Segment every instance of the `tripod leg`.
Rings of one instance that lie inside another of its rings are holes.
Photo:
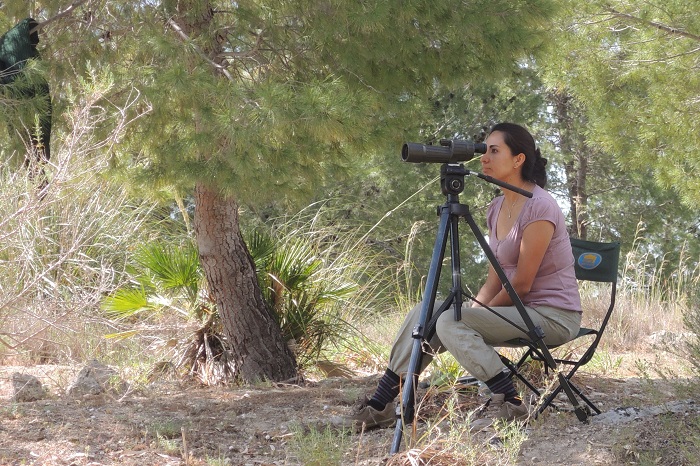
[[[453,305],[454,309],[454,321],[461,321],[461,310],[463,301],[462,294],[461,270],[459,242],[458,217],[455,217],[455,212],[452,212],[453,216],[452,217],[450,239],[451,237],[451,254],[452,276],[452,289],[451,293],[454,297]]]
[[[425,334],[426,324],[430,321],[437,293],[437,289],[451,223],[458,221],[450,215],[450,210],[446,204],[441,207],[439,228],[434,247],[424,293],[419,319],[412,332],[413,344],[409,365],[402,390],[401,401],[397,408],[397,421],[390,454],[398,453],[401,442],[404,422],[407,424],[413,421],[414,411],[415,376],[419,374],[423,355],[422,345]]]

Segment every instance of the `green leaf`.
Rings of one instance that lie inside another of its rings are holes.
[[[160,242],[154,242],[143,246],[136,254],[135,258],[137,262],[151,278],[156,285],[163,290],[184,291],[192,304],[196,301],[200,282],[202,278],[197,251],[191,243],[187,243],[183,246],[177,247],[166,245]]]
[[[142,287],[140,288],[123,288],[119,289],[113,294],[105,298],[102,303],[102,308],[106,313],[108,318],[121,320],[134,316],[142,312],[154,311],[156,308],[150,301],[145,289]]]

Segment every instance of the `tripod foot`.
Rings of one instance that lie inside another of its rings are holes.
[[[589,423],[590,419],[589,418],[591,414],[587,407],[583,406],[577,406],[574,411],[579,421],[583,423]]]

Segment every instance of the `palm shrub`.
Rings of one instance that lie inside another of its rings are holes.
[[[325,373],[324,366],[337,370],[338,365],[325,363],[330,362],[373,370],[384,366],[386,359],[384,340],[386,329],[393,337],[394,329],[387,330],[398,310],[405,313],[402,288],[403,275],[412,268],[406,266],[405,259],[384,241],[372,236],[380,222],[369,228],[362,224],[356,226],[349,220],[341,201],[331,200],[310,205],[293,215],[285,216],[267,222],[266,226],[248,229],[245,236],[254,260],[265,299],[279,322],[285,336],[295,347],[299,365],[303,368],[316,364]]]
[[[158,323],[175,316],[184,324],[195,323],[196,327],[182,342],[176,338],[159,346],[173,352],[170,356],[174,361],[175,368],[186,371],[189,376],[195,377],[205,384],[214,384],[231,380],[235,372],[218,314],[206,291],[196,248],[190,239],[174,246],[162,240],[148,243],[137,249],[127,270],[132,278],[131,283],[118,289],[102,301],[102,308],[108,317],[116,321],[126,321],[132,324],[126,331],[107,335],[112,338],[127,337],[147,333],[152,338],[156,338],[157,330],[162,328]]]
[[[270,235],[255,229],[249,236],[248,244],[255,263],[259,282],[268,307],[272,310],[282,330],[283,336],[292,344],[297,356],[297,363],[302,367],[317,361],[327,341],[336,341],[342,337],[349,324],[343,320],[341,313],[332,311],[344,303],[356,289],[357,285],[341,274],[333,274],[317,250],[319,244],[313,244],[308,236],[275,239]]]
[[[185,242],[180,248],[165,244],[160,240],[140,246],[133,255],[133,264],[128,265],[127,270],[133,278],[131,284],[117,290],[103,301],[103,308],[109,317],[120,319],[130,318],[140,313],[158,311],[165,309],[173,310],[186,317],[193,315],[202,316],[201,304],[198,299],[200,284],[202,279],[196,250],[190,242]]]

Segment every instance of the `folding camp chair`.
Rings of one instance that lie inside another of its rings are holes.
[[[580,358],[576,359],[572,356],[564,359],[553,358],[558,363],[571,368],[565,376],[568,381],[573,392],[597,414],[602,413],[571,381],[577,370],[589,362],[593,356],[611,316],[615,303],[620,246],[618,242],[606,243],[594,242],[571,238],[571,242],[574,255],[576,276],[579,281],[591,281],[608,283],[610,287],[609,306],[600,325],[597,329],[582,327],[573,341],[586,337],[593,340]],[[511,377],[516,377],[521,381],[541,399],[542,395],[538,389],[520,373],[520,369],[529,360],[545,361],[537,345],[526,339],[520,338],[507,342],[506,346],[527,347],[527,351],[522,356],[516,364],[501,354],[501,358],[510,371]],[[549,405],[554,406],[553,401],[563,388],[560,383],[541,403],[536,414],[541,414]],[[548,349],[554,349],[562,345],[552,345]],[[549,370],[545,364],[545,371]]]

